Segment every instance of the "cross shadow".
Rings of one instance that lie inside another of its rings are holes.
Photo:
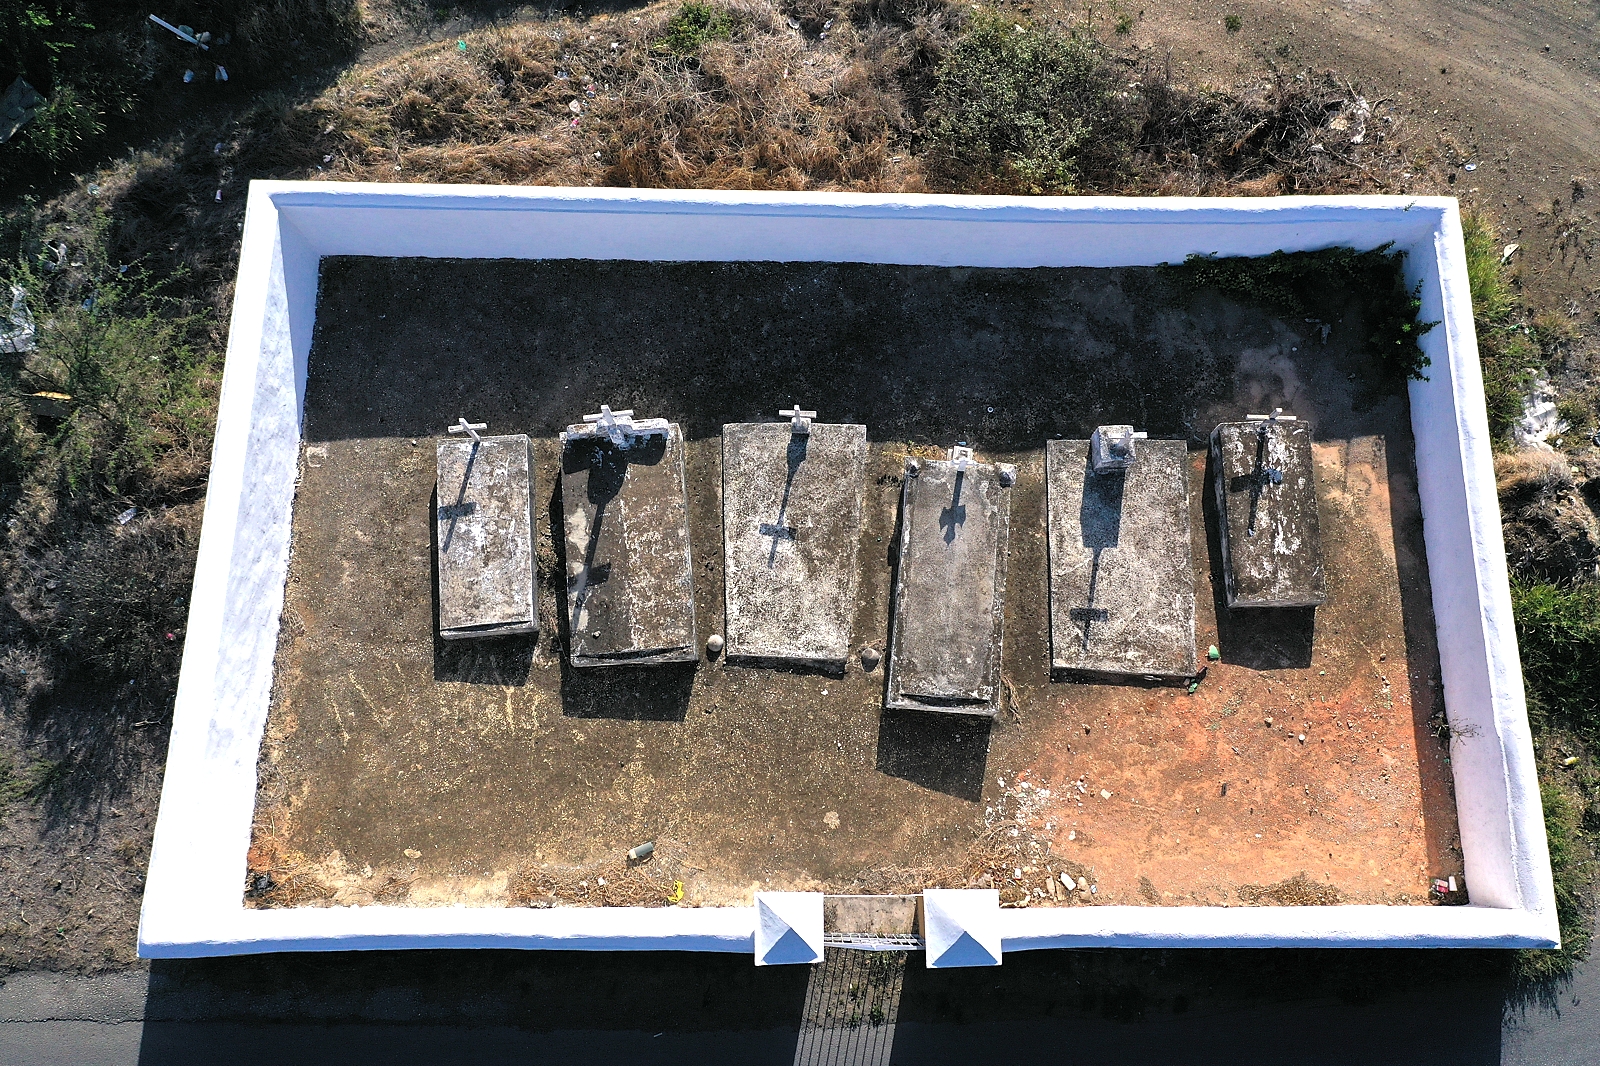
[[[792,434],[786,451],[787,469],[785,484],[777,515],[774,522],[760,526],[760,535],[772,538],[767,566],[774,569],[779,540],[796,540],[797,530],[786,523],[787,507],[791,496],[793,483],[799,469],[807,456],[809,435]]]
[[[1086,605],[1069,610],[1069,619],[1082,624],[1082,648],[1088,650],[1093,623],[1109,621],[1109,613],[1096,605],[1102,552],[1119,545],[1126,480],[1125,471],[1118,470],[1102,474],[1097,473],[1090,458],[1085,464],[1079,519],[1082,543],[1093,552]]]
[[[959,470],[956,475],[951,503],[942,509],[938,519],[940,527],[945,530],[944,540],[947,545],[954,543],[960,526],[964,525],[967,515],[967,507],[960,501],[966,473]]]

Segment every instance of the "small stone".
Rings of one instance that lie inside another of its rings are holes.
[[[1062,872],[1060,875],[1060,881],[1067,892],[1073,892],[1077,887],[1075,883],[1068,873]]]
[[[1269,716],[1265,718],[1265,725],[1269,727],[1273,726],[1274,722],[1273,718]]]
[[[1306,734],[1302,733],[1298,735],[1298,741],[1303,744],[1305,743],[1306,739]]]
[[[1076,839],[1076,835],[1075,830],[1070,830],[1068,836],[1068,841],[1073,841]]]
[[[1108,790],[1103,789],[1099,791],[1102,799],[1110,799],[1113,794]]]
[[[833,811],[829,811],[824,814],[823,820],[828,829],[837,829],[840,824],[840,818],[837,812]]]
[[[867,647],[861,651],[860,656],[861,662],[864,668],[868,670],[872,670],[878,665],[881,660],[881,653],[876,647]]]
[[[421,853],[419,850],[411,848],[406,848],[403,853],[406,857],[414,860],[416,859],[420,859]]]
[[[724,638],[719,634],[713,634],[706,640],[706,646],[708,654],[713,657],[721,653],[725,644]]]

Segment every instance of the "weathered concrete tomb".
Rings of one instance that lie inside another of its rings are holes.
[[[463,437],[437,441],[437,458],[435,554],[438,586],[438,633],[443,640],[534,633],[538,628],[538,618],[531,481],[531,453],[528,435],[479,436],[483,424],[469,425],[464,418],[450,431]]]
[[[561,495],[564,524],[570,659],[575,667],[694,661],[698,656],[681,427],[662,419],[632,420],[632,412],[603,409],[562,435]]]
[[[862,510],[861,491],[867,455],[866,426],[813,423],[797,406],[784,423],[733,423],[722,427],[724,569],[727,653],[731,659],[776,660],[841,668],[848,656],[855,607]]]
[[[1128,460],[1097,473],[1095,453],[1101,434],[1090,440],[1052,440],[1046,452],[1051,653],[1051,673],[1107,680],[1125,679],[1178,680],[1194,675],[1196,667],[1194,580],[1186,477],[1187,449],[1182,440],[1127,440]]]
[[[1267,416],[1253,416],[1245,422],[1222,423],[1213,432],[1211,441],[1227,602],[1230,608],[1267,607],[1311,607],[1324,603],[1326,589],[1310,425],[1280,412]]]
[[[1011,490],[1016,474],[1010,465],[975,463],[971,449],[957,446],[948,460],[905,460],[901,499],[901,531],[894,593],[886,707],[898,710],[919,710],[993,716],[998,711]]]

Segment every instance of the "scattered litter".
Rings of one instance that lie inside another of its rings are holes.
[[[606,880],[602,877],[597,877],[597,887],[603,887],[607,884]]]
[[[1022,871],[1020,867],[1015,867],[1013,875],[1015,879],[1020,879],[1022,876]]]
[[[193,69],[189,69],[184,72],[182,80],[185,84],[192,83],[195,77]]]
[[[631,861],[638,862],[651,856],[655,849],[655,843],[652,841],[639,845],[628,851],[627,858]]]
[[[664,898],[670,903],[678,903],[684,898],[684,883],[680,880],[674,881],[674,890]]]
[[[1433,892],[1441,896],[1448,894],[1451,890],[1450,882],[1442,878],[1433,878],[1431,887]]]
[[[1192,680],[1189,685],[1187,690],[1190,695],[1194,694],[1208,674],[1209,667],[1202,667],[1198,674]]]
[[[467,45],[464,39],[458,39],[457,44],[458,51],[465,53],[467,50]]]
[[[331,161],[333,157],[331,153],[324,156],[322,161],[324,164],[332,162]]]
[[[221,154],[224,146],[222,142],[215,142],[213,150],[213,154]]]
[[[406,857],[414,860],[416,859],[420,859],[421,853],[418,849],[408,848],[403,850],[403,853]]]
[[[230,79],[225,67],[221,65],[215,65],[214,76],[214,80],[221,82],[226,82]]]
[[[1570,428],[1559,416],[1556,401],[1556,393],[1548,381],[1541,376],[1532,382],[1527,395],[1523,397],[1523,416],[1512,428],[1513,438],[1522,447],[1548,451],[1553,450],[1546,440],[1551,436],[1560,434]]]
[[[138,511],[137,507],[130,507],[117,515],[116,520],[119,525],[125,525],[137,516]]]
[[[1101,798],[1107,800],[1112,798],[1113,793],[1108,790],[1102,789],[1100,793]]]
[[[1068,893],[1073,892],[1076,887],[1074,880],[1064,870],[1059,876],[1060,882]]]
[[[1090,895],[1098,895],[1098,885],[1093,885],[1089,887]]]
[[[35,323],[26,301],[26,291],[21,285],[11,285],[12,301],[10,309],[0,320],[0,352],[20,354],[34,350],[37,346]]]
[[[1208,650],[1207,655],[1208,660],[1214,662],[1220,660],[1220,651],[1216,645],[1211,645]]]
[[[1453,875],[1448,878],[1448,883],[1449,891],[1453,893],[1457,891],[1458,889],[1456,878]]]
[[[219,188],[215,193],[215,202],[220,203],[222,202],[222,193]]]
[[[800,24],[798,20],[791,18],[787,19],[787,24],[789,28],[797,30],[800,28]]]
[[[1076,835],[1075,830],[1069,830],[1068,839],[1069,841],[1073,841],[1076,839]]]
[[[165,633],[165,639],[169,642],[175,641],[176,637],[175,632],[170,632]]]
[[[1479,168],[1477,163],[1466,163],[1463,169],[1468,172],[1472,172]]]
[[[564,70],[558,70],[555,75],[558,80],[570,80],[570,73]]]
[[[568,103],[568,108],[574,115],[581,113],[582,109],[582,104],[579,100],[575,99]]]
[[[1297,738],[1300,743],[1303,744],[1306,742],[1306,734],[1300,733]]]
[[[1561,765],[1564,767],[1569,767],[1577,765],[1579,761],[1578,756],[1568,756],[1561,761]]]
[[[1516,243],[1506,245],[1502,253],[1501,262],[1502,265],[1507,265],[1520,248],[1520,244]]]
[[[86,187],[86,192],[92,196],[98,196],[101,191],[101,186],[97,183],[89,183]]]

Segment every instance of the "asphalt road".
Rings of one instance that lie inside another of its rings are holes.
[[[1543,1003],[1514,1006],[1504,987],[1502,960],[1487,952],[1121,952],[1015,953],[1000,970],[929,973],[919,954],[872,977],[854,954],[815,968],[754,968],[748,956],[624,955],[483,952],[303,955],[156,964],[145,970],[90,977],[19,972],[0,986],[0,1064],[340,1063],[666,1063],[873,1063],[1230,1064],[1413,1064],[1558,1066],[1595,1063],[1600,1025],[1600,965],[1587,964],[1571,984]],[[877,1021],[848,1025],[850,1003],[869,1003],[867,985],[886,974]]]

